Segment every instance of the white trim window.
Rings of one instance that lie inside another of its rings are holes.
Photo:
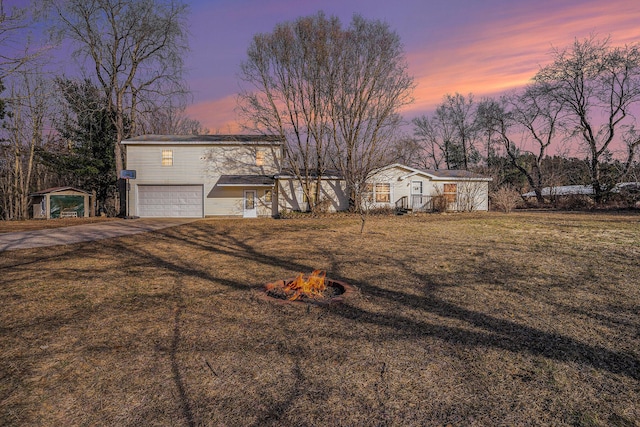
[[[173,150],[169,149],[163,149],[162,152],[161,165],[164,166],[173,166]]]
[[[391,187],[390,183],[375,183],[375,203],[391,203]]]
[[[457,184],[455,183],[445,183],[443,187],[443,194],[447,203],[451,204],[456,203],[457,199]]]

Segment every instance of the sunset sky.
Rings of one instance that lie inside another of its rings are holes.
[[[551,49],[569,46],[575,38],[581,39],[593,34],[602,37],[611,36],[612,43],[617,45],[640,41],[640,0],[427,0],[327,0],[321,1],[281,0],[192,0],[190,21],[191,51],[186,61],[190,86],[193,92],[193,102],[187,113],[213,132],[228,133],[238,131],[235,111],[239,65],[245,58],[247,48],[254,34],[272,31],[276,24],[323,11],[329,16],[337,15],[346,27],[355,12],[368,19],[379,19],[388,23],[399,35],[405,47],[410,73],[416,80],[415,103],[402,112],[406,120],[427,113],[448,93],[472,93],[477,97],[494,94],[523,85],[533,76],[540,66],[548,62]]]

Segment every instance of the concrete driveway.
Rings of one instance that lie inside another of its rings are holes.
[[[154,219],[148,218],[142,219],[124,219],[100,223],[94,223],[65,227],[32,231],[6,233],[0,234],[0,252],[5,251],[41,247],[72,244],[118,237],[152,231],[185,224],[196,221],[199,219],[171,218]]]

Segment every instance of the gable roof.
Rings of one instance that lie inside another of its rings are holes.
[[[276,135],[183,135],[162,135],[146,134],[126,139],[122,141],[122,145],[281,145],[284,139]]]
[[[61,187],[54,187],[38,191],[30,194],[29,196],[41,196],[46,194],[59,192],[66,191],[73,191],[82,193],[87,194],[91,194],[88,192],[83,190],[68,186],[65,186]]]
[[[260,175],[221,175],[219,179],[215,185],[223,187],[225,186],[232,187],[238,186],[243,187],[251,186],[256,187],[271,187],[275,184],[275,180],[272,176]]]
[[[335,169],[326,169],[322,174],[321,179],[336,179],[340,180],[344,178],[341,172]],[[285,178],[289,178],[291,179],[299,177],[292,168],[284,168],[276,177],[281,179]],[[304,170],[306,169],[299,169],[300,177],[318,178],[318,171],[315,169]]]
[[[400,181],[415,175],[421,175],[429,178],[435,181],[442,180],[440,181],[451,180],[476,181],[490,181],[493,179],[476,173],[464,170],[450,170],[446,169],[436,170],[422,170],[398,163],[394,163],[381,168],[373,172],[373,174],[389,169],[396,168],[407,170],[407,174],[400,177]]]

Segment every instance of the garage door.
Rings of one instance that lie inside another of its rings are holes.
[[[199,218],[203,217],[203,187],[200,185],[174,185],[168,186],[138,185],[138,216],[143,217],[195,217]]]

